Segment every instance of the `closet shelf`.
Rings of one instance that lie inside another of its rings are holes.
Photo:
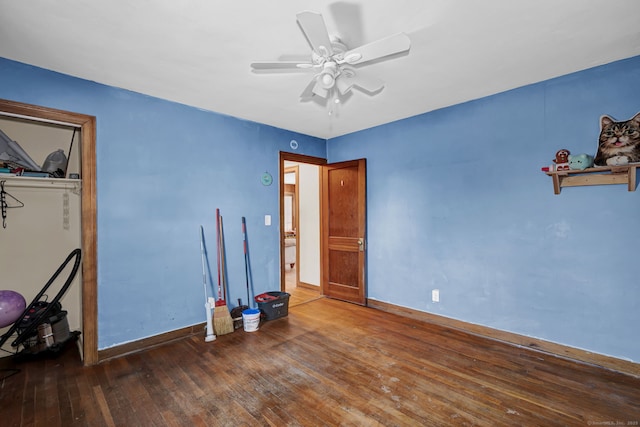
[[[25,188],[56,189],[62,189],[79,190],[82,182],[81,179],[57,178],[28,177],[5,174],[0,174],[0,181],[5,181],[5,186],[9,188]]]
[[[594,167],[583,170],[571,170],[545,171],[546,174],[552,177],[554,194],[560,194],[561,188],[565,187],[603,185],[622,184],[627,184],[628,191],[632,192],[636,190],[636,169],[640,167],[640,163],[634,163],[629,165],[615,166]]]

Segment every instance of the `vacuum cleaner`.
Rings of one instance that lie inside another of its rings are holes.
[[[11,342],[11,346],[16,348],[22,344],[23,350],[16,352],[16,356],[32,356],[40,354],[58,354],[68,342],[77,340],[80,331],[70,332],[67,317],[67,311],[63,310],[60,301],[68,289],[76,275],[81,263],[81,249],[75,249],[67,257],[41,290],[7,332],[0,337],[0,348],[14,335],[18,336]],[[46,292],[53,283],[73,259],[73,266],[64,284],[52,300],[47,302]]]

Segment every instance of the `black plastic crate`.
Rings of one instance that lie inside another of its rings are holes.
[[[272,320],[283,317],[288,316],[288,307],[290,294],[286,292],[274,291],[270,291],[259,295],[255,296],[255,300],[265,320]]]

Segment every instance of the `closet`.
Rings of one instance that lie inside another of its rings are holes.
[[[20,176],[1,168],[0,181],[4,190],[5,207],[0,228],[0,288],[20,292],[28,305],[74,249],[82,248],[82,266],[62,300],[62,307],[66,312],[70,331],[80,331],[79,348],[86,364],[97,363],[95,279],[95,119],[91,117],[0,100],[0,129],[6,137],[17,143],[37,165],[42,166],[49,155],[60,149],[65,153],[66,170],[56,176]],[[47,297],[52,300],[68,276],[70,269],[64,271],[50,288]],[[14,352],[8,341],[2,349]],[[0,357],[9,356],[8,352],[2,350]],[[0,156],[0,168],[5,163]],[[6,326],[0,333],[10,329]]]

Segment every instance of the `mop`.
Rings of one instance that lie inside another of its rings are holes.
[[[205,262],[204,237],[204,231],[202,226],[200,226],[201,242],[202,274],[203,272],[203,283],[205,299],[206,319],[207,319],[206,334],[205,341],[208,342],[214,341],[216,337],[214,333],[212,320],[213,318],[212,311],[215,305],[215,299],[212,297],[207,297],[207,286]]]

